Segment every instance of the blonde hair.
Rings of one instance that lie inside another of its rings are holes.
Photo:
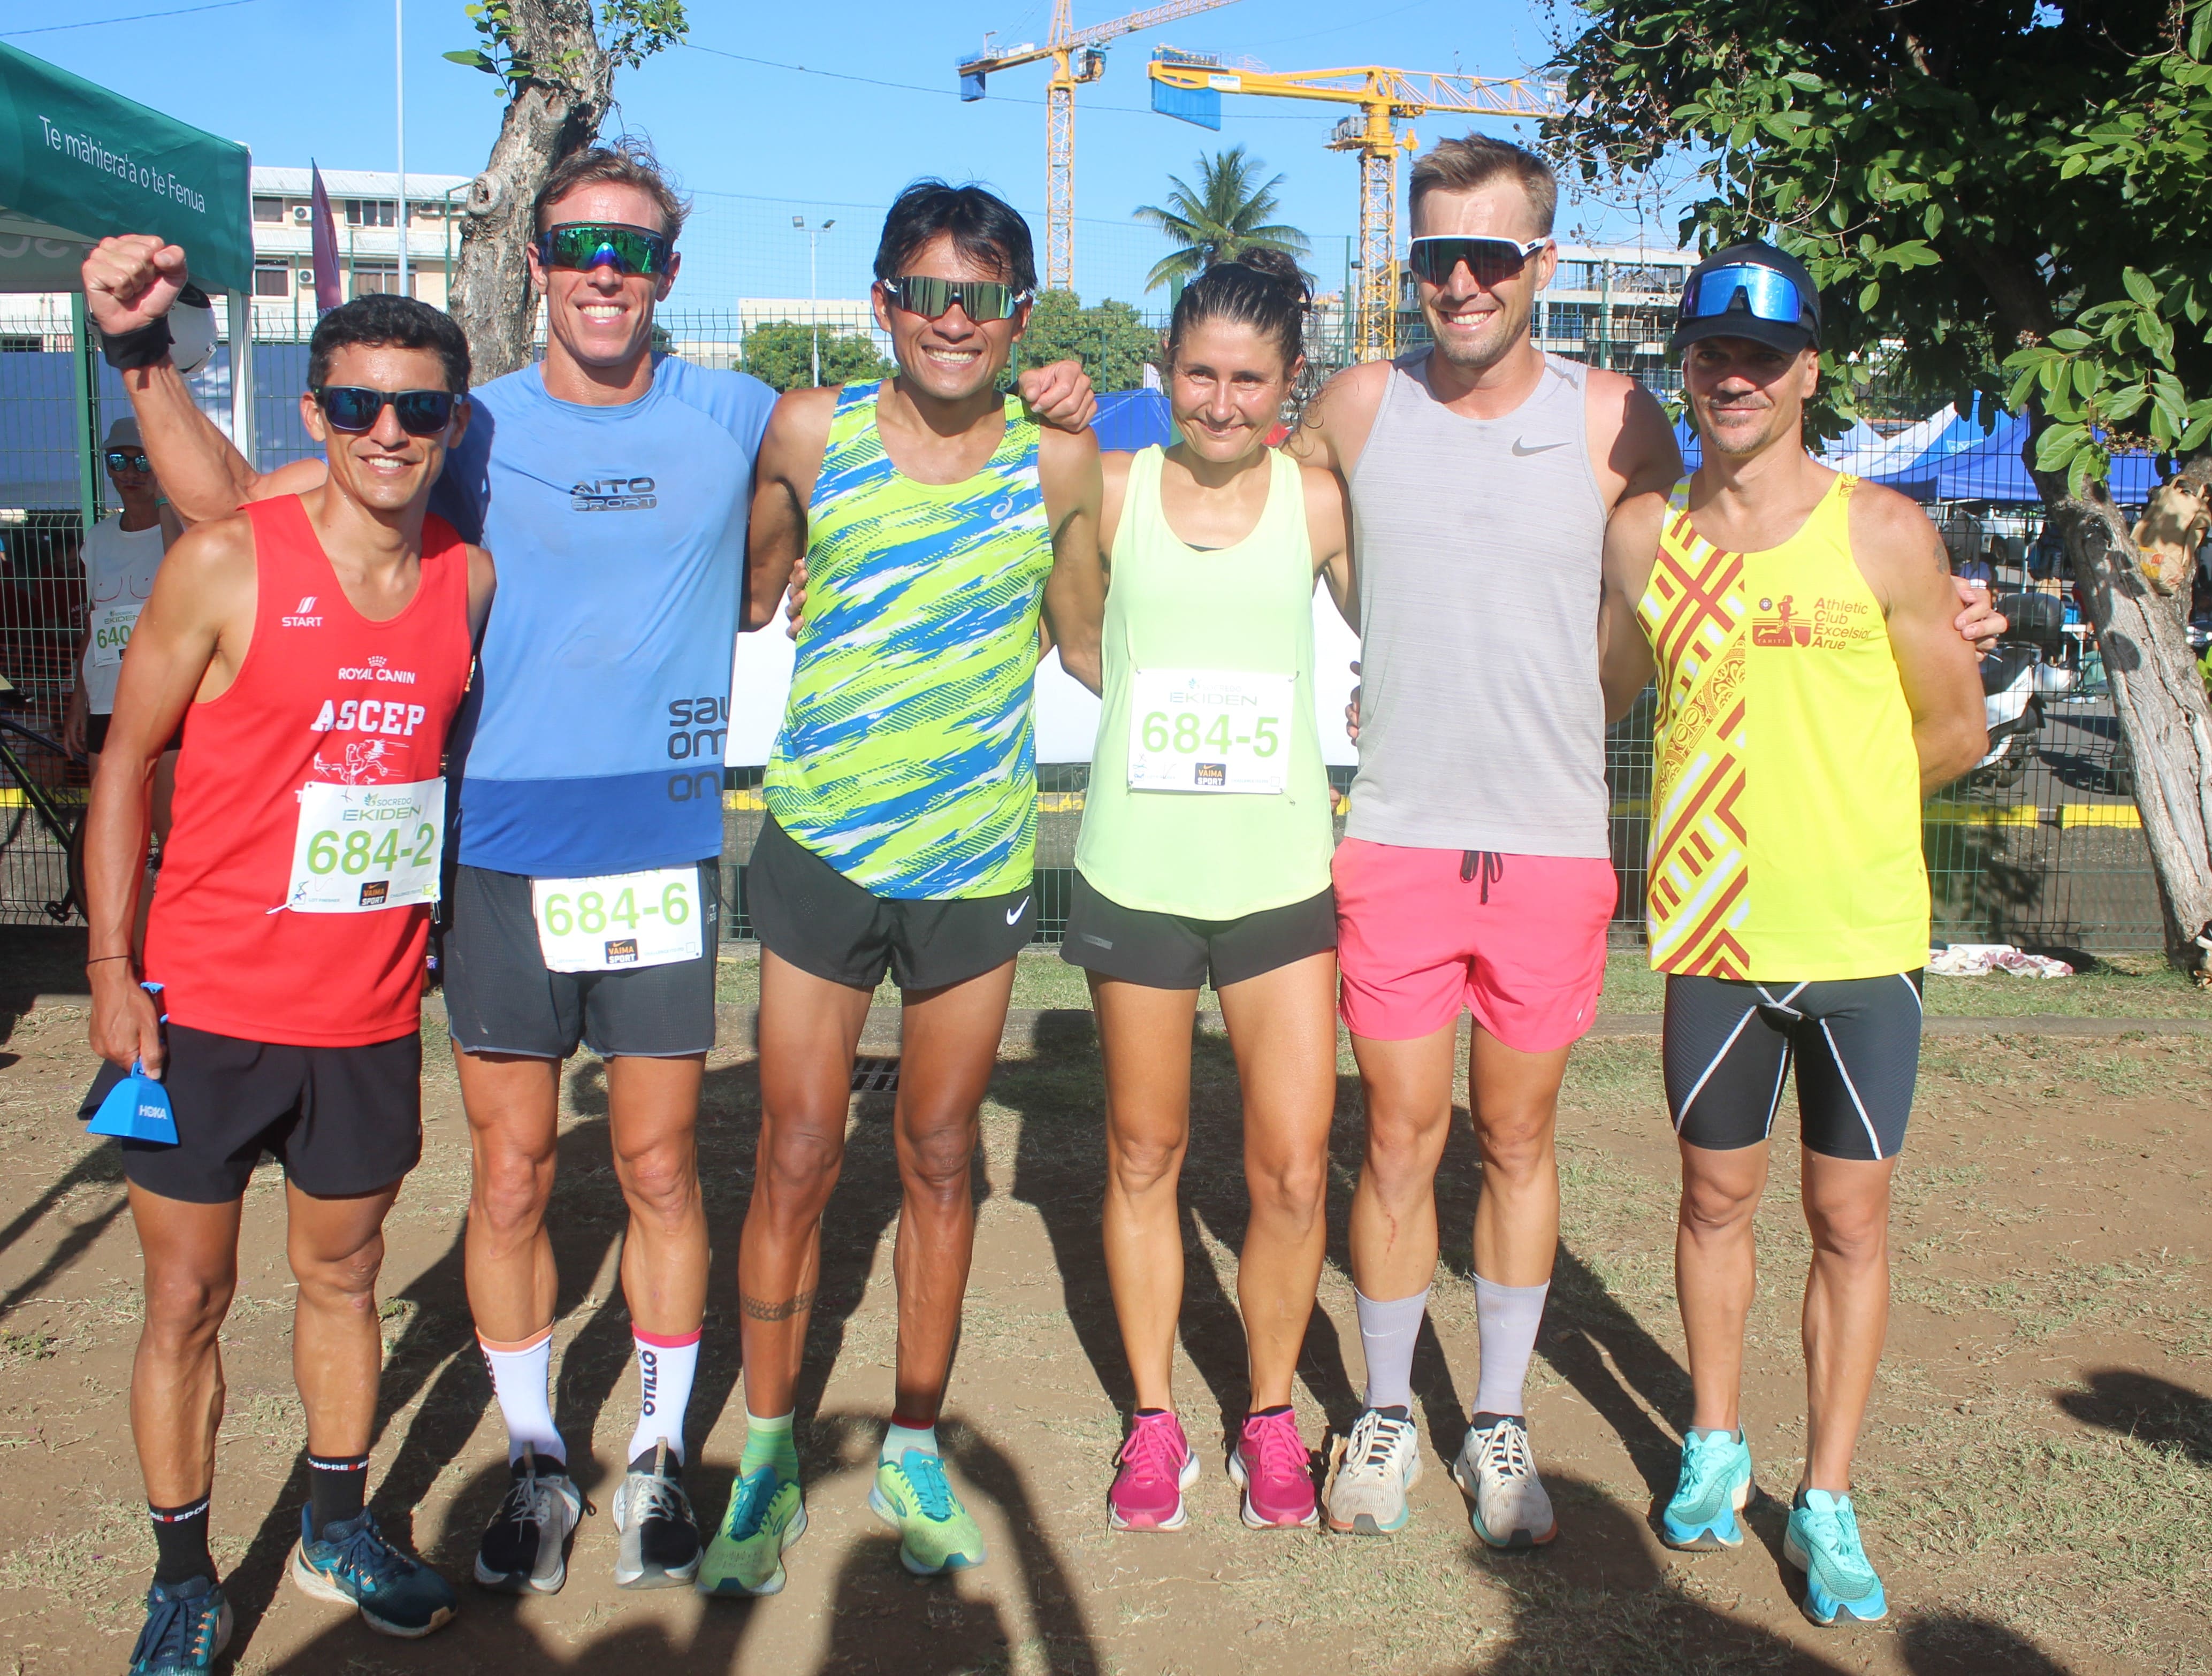
[[[1462,138],[1444,140],[1415,162],[1410,175],[1409,210],[1416,217],[1423,197],[1430,191],[1468,191],[1479,189],[1504,175],[1519,184],[1534,215],[1540,235],[1551,234],[1558,202],[1558,182],[1553,169],[1536,154],[1510,142],[1478,133]]]

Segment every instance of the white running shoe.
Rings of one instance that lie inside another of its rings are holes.
[[[1454,1479],[1470,1499],[1470,1521],[1475,1533],[1492,1547],[1504,1549],[1528,1547],[1550,1542],[1556,1534],[1555,1514],[1533,1461],[1524,1418],[1480,1412],[1474,1417],[1453,1470]]]
[[[1407,1407],[1364,1409],[1339,1448],[1326,1499],[1328,1527],[1334,1531],[1371,1534],[1392,1533],[1404,1527],[1411,1518],[1407,1494],[1421,1476],[1419,1431]]]
[[[681,1466],[665,1442],[656,1444],[653,1454],[634,1461],[613,1498],[613,1517],[621,1539],[615,1574],[617,1585],[625,1588],[690,1588],[696,1581],[703,1550],[694,1513],[680,1483]]]
[[[540,1466],[531,1446],[526,1443],[522,1457],[513,1464],[511,1486],[483,1538],[474,1565],[475,1581],[483,1588],[506,1592],[557,1593],[565,1582],[567,1544],[581,1517],[583,1497],[559,1462]]]

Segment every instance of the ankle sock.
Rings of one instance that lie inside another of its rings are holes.
[[[1524,1385],[1537,1338],[1549,1284],[1513,1288],[1492,1283],[1479,1275],[1475,1276],[1480,1355],[1479,1381],[1474,1406],[1474,1412],[1518,1417],[1525,1415]]]
[[[308,1454],[311,1517],[318,1534],[330,1525],[357,1517],[364,1509],[368,1454],[337,1457]]]
[[[797,1482],[799,1475],[793,1426],[794,1414],[788,1412],[780,1417],[763,1418],[746,1411],[746,1430],[739,1467],[740,1476],[749,1475],[764,1466],[773,1466],[781,1482]]]
[[[551,1415],[548,1385],[552,1327],[551,1323],[524,1340],[505,1343],[477,1335],[508,1436],[508,1459],[511,1466],[521,1458],[525,1444],[531,1446],[541,1467],[565,1473],[566,1449]]]
[[[202,1576],[213,1580],[215,1573],[209,1545],[210,1495],[204,1495],[190,1503],[173,1508],[148,1507],[157,1549],[157,1561],[153,1579],[159,1584],[173,1585]]]
[[[695,1375],[702,1330],[672,1336],[649,1333],[633,1327],[633,1338],[640,1379],[640,1415],[625,1457],[634,1465],[641,1456],[650,1459],[656,1443],[665,1442],[679,1466],[684,1460],[684,1424]]]
[[[916,1426],[895,1416],[888,1426],[879,1452],[879,1464],[898,1464],[908,1448],[933,1456],[940,1454],[933,1421],[926,1425]]]
[[[1411,1407],[1412,1398],[1410,1384],[1411,1365],[1429,1294],[1427,1287],[1410,1296],[1382,1302],[1370,1298],[1355,1290],[1355,1303],[1367,1376],[1364,1403],[1367,1407]]]

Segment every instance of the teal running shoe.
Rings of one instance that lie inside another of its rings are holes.
[[[456,1593],[441,1576],[383,1538],[371,1511],[325,1527],[319,1536],[313,1530],[310,1509],[302,1509],[301,1540],[293,1552],[289,1570],[294,1584],[313,1597],[356,1606],[368,1627],[384,1634],[410,1639],[426,1637],[451,1619],[457,1607]]]
[[[146,1600],[147,1618],[131,1655],[130,1676],[202,1676],[211,1670],[230,1640],[234,1614],[217,1582],[203,1576],[174,1584],[153,1583]]]
[[[1745,1538],[1736,1515],[1748,1504],[1753,1488],[1753,1466],[1747,1442],[1727,1431],[1691,1430],[1685,1441],[1677,1489],[1661,1518],[1662,1539],[1672,1548],[1696,1552],[1738,1547]]]
[[[1883,1587],[1865,1554],[1850,1499],[1815,1489],[1799,1491],[1787,1523],[1784,1551],[1786,1561],[1807,1573],[1804,1614],[1814,1624],[1827,1627],[1844,1616],[1860,1622],[1879,1621],[1887,1614]]]
[[[901,1531],[901,1563],[915,1576],[930,1576],[978,1566],[985,1560],[985,1549],[980,1529],[950,1487],[939,1457],[908,1448],[896,1463],[881,1462],[868,1503],[873,1512]]]
[[[695,1586],[698,1593],[763,1596],[781,1592],[787,1580],[781,1554],[797,1542],[806,1529],[807,1520],[800,1485],[794,1479],[781,1479],[774,1466],[764,1465],[737,1481],[722,1521],[701,1564]]]

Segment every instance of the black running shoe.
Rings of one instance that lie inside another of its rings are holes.
[[[583,1497],[560,1463],[545,1466],[537,1462],[532,1448],[526,1443],[522,1457],[511,1465],[514,1482],[481,1540],[474,1570],[475,1581],[483,1588],[507,1592],[558,1593],[565,1582],[567,1542],[580,1520]]]
[[[664,1442],[634,1461],[615,1496],[613,1511],[621,1541],[616,1572],[617,1583],[626,1589],[690,1586],[696,1576],[703,1549],[693,1511],[680,1483],[681,1465]]]

